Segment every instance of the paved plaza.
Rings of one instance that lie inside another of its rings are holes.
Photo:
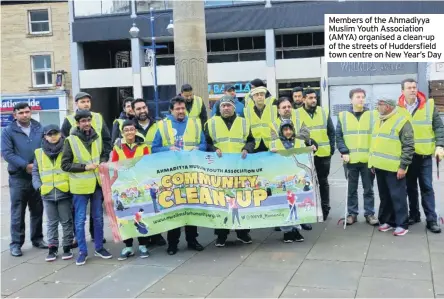
[[[197,297],[286,297],[401,297],[444,298],[444,234],[435,235],[425,232],[425,222],[411,227],[409,233],[403,237],[395,237],[388,233],[382,233],[364,223],[362,215],[359,222],[345,230],[336,223],[343,213],[345,203],[346,183],[338,155],[333,158],[330,176],[332,211],[327,222],[315,224],[312,231],[302,231],[306,241],[302,243],[283,244],[282,233],[267,229],[254,230],[252,234],[253,244],[247,245],[231,242],[224,248],[215,248],[213,230],[203,228],[199,229],[199,242],[206,247],[204,251],[197,253],[186,249],[186,242],[182,239],[177,256],[167,256],[166,247],[151,248],[151,257],[142,260],[136,257],[121,262],[117,260],[122,244],[112,243],[110,229],[104,229],[108,242],[104,245],[115,257],[109,261],[92,256],[93,244],[89,242],[90,255],[86,265],[81,267],[75,265],[74,260],[66,261],[44,262],[47,251],[32,248],[29,239],[29,226],[22,257],[14,258],[9,254],[9,197],[5,167],[2,162],[1,211],[1,297],[38,297],[42,298],[61,297],[148,297],[152,298]],[[444,177],[438,182],[434,172],[435,192],[440,207],[444,210]],[[231,233],[228,240],[234,240],[235,233]]]

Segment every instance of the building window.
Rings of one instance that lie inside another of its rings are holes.
[[[74,0],[74,11],[75,17],[84,17],[100,15],[130,14],[131,10],[131,4],[129,0],[98,0],[94,1]]]
[[[51,56],[49,55],[36,55],[31,57],[32,75],[33,87],[48,87],[53,85],[52,81],[52,77]]]
[[[28,12],[29,26],[29,33],[32,34],[41,34],[50,33],[51,31],[49,10],[48,9],[44,9],[42,10],[32,10]]]

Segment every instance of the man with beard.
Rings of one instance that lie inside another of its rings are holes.
[[[29,206],[30,216],[30,228],[32,246],[43,249],[49,248],[43,239],[42,226],[43,205],[40,194],[33,188],[31,176],[35,154],[34,151],[40,147],[43,135],[43,130],[41,124],[31,118],[31,110],[28,103],[16,103],[13,110],[14,121],[3,130],[1,138],[1,147],[2,155],[8,164],[9,182],[11,206],[11,219],[10,228],[11,236],[10,251],[11,255],[17,257],[22,255],[21,248],[25,241],[25,223],[26,207]]]
[[[235,110],[235,103],[232,96],[226,95],[220,99],[220,116],[212,116],[204,127],[208,152],[216,152],[218,157],[222,157],[223,153],[242,153],[243,160],[249,153],[253,153],[255,146],[255,140],[251,132],[248,122],[242,117],[236,115]],[[215,244],[218,248],[224,246],[229,233],[229,229],[215,229],[215,234],[218,236]],[[245,244],[253,243],[249,234],[250,229],[238,229],[236,232],[238,240]],[[234,202],[231,206],[237,206]],[[233,224],[234,226],[234,217]]]
[[[73,195],[74,208],[75,212],[75,232],[79,247],[79,254],[76,261],[76,265],[84,265],[88,255],[85,237],[85,228],[86,212],[88,201],[90,201],[93,221],[94,221],[95,249],[94,255],[105,259],[109,259],[113,256],[103,247],[103,196],[99,171],[99,164],[108,161],[109,154],[104,151],[102,139],[96,132],[91,124],[92,120],[92,115],[90,111],[82,110],[77,110],[75,117],[77,124],[70,136],[66,138],[61,164],[62,170],[69,173],[69,182],[70,190]]]
[[[185,99],[186,108],[187,114],[189,118],[195,118],[200,119],[202,128],[206,122],[208,118],[205,105],[202,98],[198,96],[194,95],[192,86],[189,84],[184,84],[181,88],[180,96]]]
[[[136,135],[142,138],[144,142],[148,147],[150,153],[151,153],[153,141],[158,128],[156,121],[149,116],[149,111],[147,106],[145,100],[139,98],[131,102],[132,111],[133,109],[135,116],[133,120],[137,131]],[[149,237],[148,245],[154,245],[162,246],[166,245],[166,241],[161,234],[157,234]]]
[[[333,155],[335,148],[335,130],[328,109],[317,106],[317,98],[316,91],[312,89],[306,89],[304,92],[304,105],[300,108],[297,109],[303,123],[309,128],[311,137],[315,140],[318,146],[314,158],[314,162],[319,183],[322,210],[324,221],[327,219],[330,209],[330,202],[328,176],[330,171],[331,157]]]
[[[108,156],[112,150],[112,146],[110,133],[100,113],[91,112],[92,119],[91,121],[91,125],[102,140],[104,154]],[[92,96],[85,92],[78,92],[75,97],[75,102],[78,110],[91,111],[91,106]],[[67,116],[64,120],[61,130],[63,136],[68,137],[71,131],[77,127],[77,123],[75,119],[75,113]],[[89,230],[91,238],[94,243],[94,220],[90,217],[89,226]],[[73,248],[77,247],[76,239],[73,243]],[[103,242],[106,243],[106,239],[103,239]],[[75,212],[73,210],[73,218]],[[74,232],[76,228],[74,225]],[[91,210],[90,215],[92,215]]]
[[[186,110],[186,102],[184,98],[180,96],[175,96],[170,103],[170,115],[158,123],[158,128],[153,142],[152,153],[167,151],[188,151],[195,150],[206,151],[206,144],[200,121],[194,118],[188,118]],[[202,245],[198,243],[197,238],[198,234],[196,226],[185,226],[186,240],[188,244],[188,248],[198,251],[202,251],[204,249]],[[167,239],[168,245],[167,254],[172,255],[177,254],[179,240],[181,233],[181,227],[168,231]]]
[[[264,87],[266,90],[265,98],[266,98],[268,102],[269,97],[274,99],[272,99],[274,102],[275,98],[270,96],[272,95],[270,93],[266,88],[266,86],[264,82],[260,79],[256,78],[250,82],[250,92],[245,95],[244,100],[244,106],[247,107],[253,107],[254,105],[253,97],[251,93],[252,90],[259,87]]]
[[[117,138],[121,137],[122,126],[125,120],[132,120],[134,117],[134,113],[131,104],[131,102],[135,100],[131,97],[129,97],[124,100],[123,105],[123,110],[120,115],[119,118],[114,121],[112,131],[112,135],[111,140],[112,138],[112,144],[114,144]]]
[[[293,101],[292,105],[294,109],[297,109],[303,106],[303,88],[301,87],[294,87],[292,91],[292,97]]]

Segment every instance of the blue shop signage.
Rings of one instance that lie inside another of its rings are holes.
[[[224,94],[225,90],[226,87],[230,86],[234,86],[235,88],[236,93],[246,93],[250,92],[251,88],[249,82],[238,82],[236,83],[213,83],[208,85],[208,93],[217,95],[218,94]]]
[[[59,110],[59,97],[53,96],[48,97],[33,97],[9,98],[5,98],[7,97],[1,99],[1,112],[12,112],[15,104],[21,102],[27,102],[32,110],[42,111],[40,110]]]

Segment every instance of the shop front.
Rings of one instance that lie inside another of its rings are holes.
[[[31,108],[32,112],[32,118],[40,122],[44,126],[50,124],[54,124],[61,125],[67,113],[67,95],[64,93],[53,93],[49,94],[31,94],[9,95],[2,95],[1,100],[1,127],[3,128],[9,125],[13,120],[13,109],[15,104],[21,102],[27,102]]]
[[[356,88],[363,88],[366,92],[366,106],[370,109],[375,109],[378,99],[383,98],[387,98],[397,100],[401,93],[401,81],[408,78],[419,80],[418,69],[418,63],[328,63],[328,86],[330,110],[333,122],[336,124],[339,112],[346,110],[350,107],[349,90]]]
[[[237,98],[242,102],[246,94],[250,92],[251,89],[250,82],[246,81],[247,82],[233,82],[213,83],[209,83],[208,85],[209,103],[210,109],[212,109],[212,107],[216,101],[220,99],[224,94],[227,87],[234,86],[235,88]]]

